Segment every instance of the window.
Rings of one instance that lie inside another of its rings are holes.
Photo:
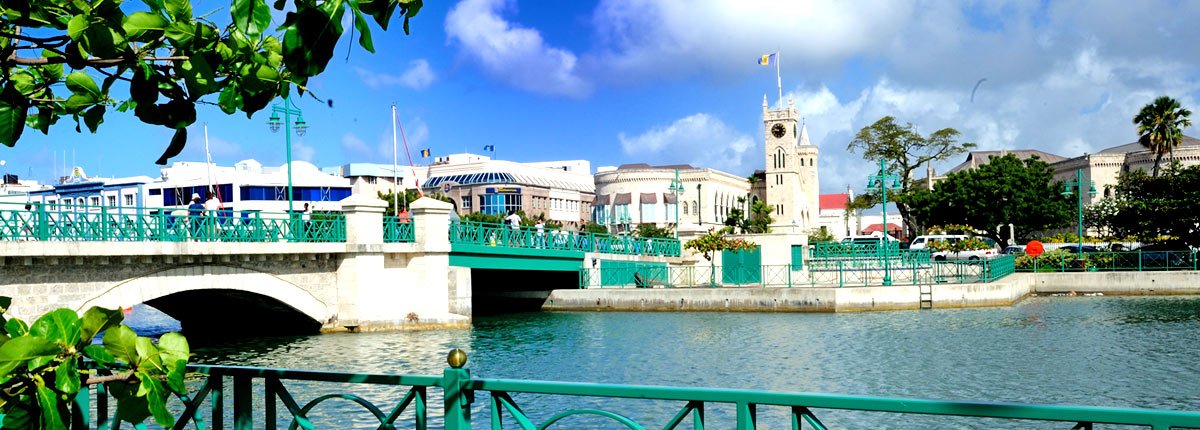
[[[162,189],[150,189],[148,194],[153,196],[156,195],[162,195]]]
[[[655,213],[655,208],[656,204],[644,204],[640,204],[640,209],[641,223],[653,223],[659,221]]]
[[[686,202],[683,205],[683,215],[688,215],[688,203],[687,205]]]
[[[800,166],[803,167],[804,167],[805,163],[804,165],[804,161],[801,157],[800,162]]]
[[[511,210],[522,210],[521,203],[521,196],[514,194],[485,194],[479,196],[479,209],[481,213],[490,214],[506,214]]]
[[[363,177],[366,183],[371,184],[376,184],[377,182],[377,178],[372,176]]]
[[[47,200],[48,206],[49,206],[49,210],[53,211],[57,209],[57,204],[55,200]]]
[[[693,201],[692,204],[692,213],[696,215],[699,215],[698,205],[697,201]]]
[[[109,195],[111,196],[107,196],[107,202],[108,206],[117,206],[117,196],[113,195]]]
[[[94,205],[98,206],[100,202],[98,196],[93,196],[92,198],[91,196],[92,205]],[[84,199],[82,198],[78,198],[76,203],[80,206],[85,206],[86,204]]]
[[[470,209],[471,207],[471,200],[470,196],[462,196],[461,201],[461,208],[464,209]]]
[[[126,194],[125,196],[124,194],[125,200],[125,206],[134,206],[134,195],[132,194]]]

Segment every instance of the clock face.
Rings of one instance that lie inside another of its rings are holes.
[[[775,124],[771,129],[772,135],[777,138],[781,138],[786,132],[786,128],[781,124]]]

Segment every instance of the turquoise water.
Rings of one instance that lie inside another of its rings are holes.
[[[440,375],[447,350],[458,346],[469,352],[469,367],[475,377],[748,389],[956,400],[1200,410],[1200,297],[1038,297],[1011,307],[836,314],[770,313],[530,313],[476,318],[470,330],[344,334],[250,340],[197,348],[195,362],[204,363],[342,371]],[[517,394],[515,398],[530,415],[543,419],[571,407],[599,407],[630,415],[649,427],[662,427],[683,403],[548,397]],[[972,428],[1015,427],[1013,422],[817,411],[828,426],[843,428]],[[335,427],[362,427],[371,422],[355,408],[330,407],[320,414]],[[354,390],[378,401],[385,410],[399,401],[402,391],[384,387]],[[732,428],[734,409],[716,406],[708,410],[709,428]],[[786,428],[785,411],[779,408],[760,410],[760,428]],[[305,399],[338,389],[298,383],[293,394]],[[486,424],[486,394],[479,393],[476,404],[476,426]],[[571,421],[558,428],[613,428],[601,421]],[[440,399],[430,395],[431,411],[440,409]],[[1045,428],[1070,428],[1059,424]]]

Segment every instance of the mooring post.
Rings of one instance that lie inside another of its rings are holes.
[[[447,361],[450,367],[445,369],[442,384],[444,391],[444,417],[446,430],[471,430],[470,413],[470,405],[472,394],[465,386],[471,379],[469,370],[462,368],[468,359],[466,353],[460,349],[456,348],[447,355]]]

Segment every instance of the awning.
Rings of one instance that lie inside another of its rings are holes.
[[[607,195],[598,195],[594,197],[593,202],[593,206],[603,206],[608,204],[609,199]]]
[[[640,203],[645,204],[653,204],[657,203],[657,198],[656,193],[640,193]]]
[[[676,204],[677,202],[676,196],[672,193],[663,193],[664,203],[669,204]]]
[[[631,202],[631,193],[619,193],[615,195],[613,203],[615,205],[629,205]]]

